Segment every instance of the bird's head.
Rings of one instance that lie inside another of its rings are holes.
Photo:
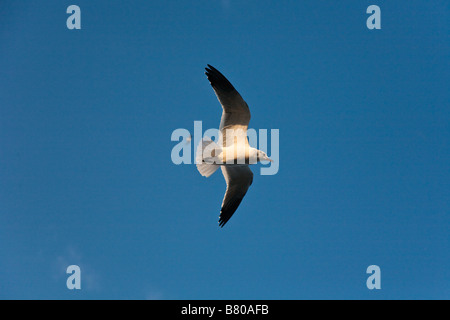
[[[273,162],[273,160],[268,157],[266,153],[260,150],[258,150],[257,155],[258,158],[256,159],[259,161],[268,161]]]

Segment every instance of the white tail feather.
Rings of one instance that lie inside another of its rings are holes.
[[[219,167],[220,165],[216,164],[217,160],[220,160],[216,157],[221,153],[221,147],[209,138],[205,137],[199,144],[197,149],[196,158],[197,168],[201,175],[207,177],[211,176]]]
[[[219,165],[214,164],[200,163],[202,164],[197,164],[197,168],[201,175],[207,177],[211,176],[219,167]]]

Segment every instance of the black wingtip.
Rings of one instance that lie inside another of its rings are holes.
[[[223,74],[216,69],[216,68],[209,64],[207,64],[206,70],[205,74],[210,82],[211,86],[218,89],[226,91],[232,91],[236,89],[233,86]]]
[[[223,228],[225,224],[226,224],[228,220],[226,221],[221,218],[219,220],[219,227]]]
[[[216,69],[212,66],[209,64],[208,63],[206,68],[205,66],[205,72],[206,70],[205,74],[207,75],[213,72],[213,71],[217,71],[217,69]]]
[[[220,211],[219,220],[218,222],[220,227],[223,228],[226,223],[230,220],[232,214],[230,215],[224,214],[223,209]]]
[[[236,211],[242,201],[244,196],[240,197],[237,197],[225,204],[221,209],[219,219],[219,226],[222,227],[227,223]]]

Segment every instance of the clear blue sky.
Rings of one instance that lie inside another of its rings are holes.
[[[378,299],[450,299],[450,183],[450,70],[450,6],[448,1],[234,1],[5,1],[0,2],[0,298],[39,299]],[[220,172],[205,180],[192,165],[174,165],[171,161],[171,132],[177,128],[193,129],[194,120],[202,120],[204,129],[219,126],[221,108],[203,72],[208,62],[224,73],[247,101],[252,111],[251,128],[280,129],[280,171],[274,176],[255,175],[253,184],[235,215],[222,230],[216,223],[226,185]],[[73,264],[81,266],[82,290],[73,291],[66,289],[66,266]],[[81,7],[81,30],[66,29],[66,8],[73,3]],[[366,289],[366,267],[375,264],[381,268],[381,290]],[[373,3],[381,7],[381,30],[368,30],[366,8]]]

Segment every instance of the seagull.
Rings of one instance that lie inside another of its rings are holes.
[[[219,226],[223,227],[234,214],[247,192],[253,181],[253,174],[248,165],[255,164],[259,161],[272,161],[265,152],[249,146],[247,135],[247,129],[251,116],[249,108],[247,104],[226,77],[215,68],[208,64],[205,73],[223,109],[219,130],[219,138],[217,143],[206,137],[202,139],[197,150],[196,158],[197,168],[202,176],[209,177],[220,167],[226,182],[227,186],[220,213],[219,220]]]

